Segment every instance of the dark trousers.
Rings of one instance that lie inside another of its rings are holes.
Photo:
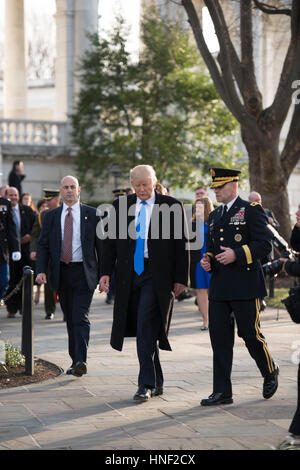
[[[56,298],[55,291],[52,290],[48,282],[47,284],[44,284],[44,306],[46,314],[51,314],[55,313],[56,307]]]
[[[33,263],[30,259],[28,250],[22,248],[21,253],[21,259],[18,261],[14,261],[10,260],[9,264],[9,268],[10,274],[9,283],[6,295],[7,295],[13,290],[23,277],[23,268],[26,266],[33,267]],[[11,313],[15,313],[19,310],[22,315],[22,285],[19,290],[14,294],[10,297],[6,303],[7,311]]]
[[[151,272],[147,264],[146,264],[144,272],[139,276],[135,273],[132,285],[130,303],[130,310],[137,320],[137,353],[140,367],[138,379],[138,385],[145,385],[151,388],[163,385],[163,374],[159,358],[158,338],[162,325],[160,310],[155,290]]]
[[[83,267],[83,263],[70,263],[68,266],[61,262],[59,297],[59,301],[66,321],[68,334],[68,344],[69,354],[72,360],[73,366],[78,362],[87,362],[87,350],[89,342],[90,332],[90,323],[88,317],[89,310],[94,291],[89,289],[86,281]]]
[[[26,264],[25,265],[22,259],[19,261],[10,261],[9,268],[10,272],[10,276],[9,283],[7,291],[7,295],[13,290],[22,278],[23,274],[23,268]],[[11,313],[17,313],[18,309],[22,313],[22,286],[18,291],[9,298],[6,303],[7,311]]]
[[[8,263],[2,263],[4,264],[0,264],[0,299],[2,299],[4,297],[8,287],[9,279],[9,267]]]
[[[300,364],[299,362],[298,371],[298,395],[297,408],[291,424],[289,430],[289,432],[295,435],[300,436]]]
[[[233,357],[234,335],[234,319],[236,322],[239,336],[243,339],[251,357],[255,360],[263,378],[274,370],[274,362],[268,350],[266,342],[264,337],[260,330],[259,311],[259,299],[250,299],[252,300],[234,301],[218,301],[210,300],[209,305],[209,329],[213,353],[213,392],[221,392],[232,395],[231,374]]]
[[[51,276],[50,272],[50,268],[48,264],[47,273],[47,278],[48,282],[44,285],[44,306],[46,314],[54,314],[56,309],[56,294],[54,290],[53,290],[49,280]]]

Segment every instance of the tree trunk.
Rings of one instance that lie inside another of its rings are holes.
[[[247,150],[249,158],[249,172],[250,190],[259,192],[262,197],[262,206],[272,210],[280,225],[279,231],[281,235],[285,240],[289,241],[291,232],[291,223],[289,211],[289,204],[287,188],[288,180],[285,175],[281,165],[278,141],[278,135],[271,134],[268,145],[261,145],[248,129],[242,128],[242,138]]]

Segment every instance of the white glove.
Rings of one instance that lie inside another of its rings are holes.
[[[11,256],[13,261],[19,261],[21,258],[21,252],[17,251],[15,252],[13,252]]]

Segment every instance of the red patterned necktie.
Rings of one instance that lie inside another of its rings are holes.
[[[64,236],[62,244],[62,261],[67,264],[71,262],[72,260],[72,245],[73,223],[73,219],[71,211],[71,207],[68,207],[67,211],[68,211],[67,215],[65,216],[64,227]]]

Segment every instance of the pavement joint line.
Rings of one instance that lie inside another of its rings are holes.
[[[43,425],[44,424],[42,420],[25,404],[23,404],[23,406],[31,415],[32,416],[41,424]]]
[[[30,438],[39,449],[42,449],[42,447],[34,437],[28,430],[26,426],[22,426],[22,427]]]

